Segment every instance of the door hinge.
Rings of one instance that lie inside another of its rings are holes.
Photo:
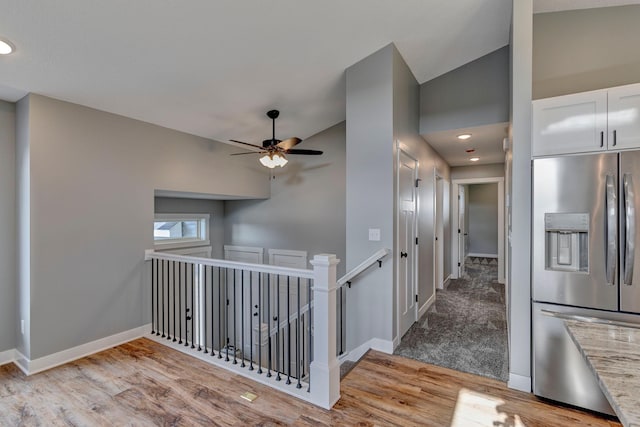
[[[436,242],[438,239],[438,237],[435,237]]]
[[[460,200],[461,199],[459,194],[458,196],[458,200]]]
[[[416,237],[415,240],[415,244],[418,245],[418,237]]]
[[[415,295],[415,302],[418,302],[418,295]]]
[[[459,268],[461,265],[461,263],[459,262],[457,264]]]
[[[416,188],[419,187],[419,182],[422,180],[418,178],[418,179],[415,180],[415,186]]]
[[[458,229],[458,233],[461,233],[461,229]]]

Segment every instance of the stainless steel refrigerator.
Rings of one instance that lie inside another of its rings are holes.
[[[536,395],[604,413],[614,414],[594,376],[565,329],[563,320],[574,318],[599,322],[606,321],[632,323],[640,323],[640,249],[636,251],[640,237],[640,188],[640,151],[542,158],[533,160],[533,200],[532,217],[533,267],[532,271],[533,321],[533,390]]]

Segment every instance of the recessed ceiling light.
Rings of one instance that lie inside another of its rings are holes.
[[[0,38],[0,55],[7,55],[13,53],[15,49],[13,45],[8,41]]]
[[[479,161],[481,159],[478,157],[473,157],[469,159],[470,161],[475,162]]]
[[[457,135],[457,138],[461,140],[465,140],[469,139],[472,135],[469,133],[465,133],[467,134],[463,134]]]

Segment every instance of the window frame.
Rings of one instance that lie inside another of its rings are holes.
[[[168,222],[191,221],[198,221],[198,238],[188,238],[168,239],[156,240],[153,235],[154,244],[154,248],[159,250],[196,247],[206,246],[210,246],[209,230],[210,214],[190,214],[184,213],[174,214],[156,213],[154,216],[154,223],[162,221]]]

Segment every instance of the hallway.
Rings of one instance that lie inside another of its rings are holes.
[[[497,263],[495,259],[489,258],[468,257],[465,262],[465,274],[462,278],[451,280],[444,290],[437,290],[436,301],[422,318],[411,327],[396,350],[395,354],[425,362],[506,382],[508,375],[508,352],[505,295],[504,285],[497,282]]]

